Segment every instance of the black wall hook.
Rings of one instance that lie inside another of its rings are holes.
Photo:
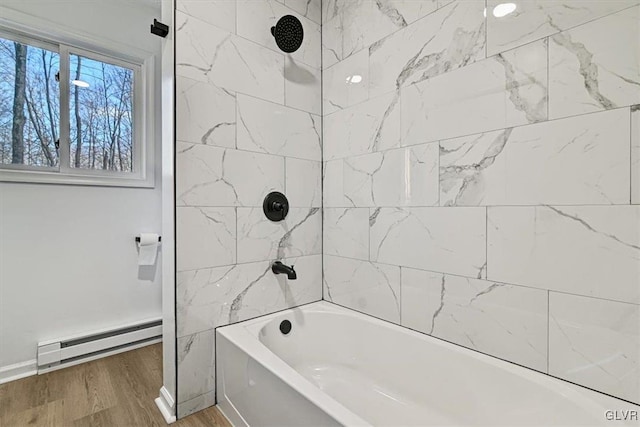
[[[169,31],[169,27],[167,25],[160,22],[155,19],[154,18],[154,22],[151,26],[150,29],[151,33],[159,36],[164,38],[168,35]]]

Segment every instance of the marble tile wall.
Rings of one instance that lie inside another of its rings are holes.
[[[493,13],[500,0],[327,0],[322,2],[323,106],[323,236],[323,299],[640,404],[640,88],[640,0],[515,0],[516,11],[500,18]]]
[[[182,417],[215,404],[215,328],[321,299],[322,295],[322,168],[320,0],[176,0],[176,164],[178,395],[178,416]],[[269,29],[280,17],[289,13],[301,19],[305,32],[305,41],[300,50],[287,56],[277,48]],[[290,201],[290,213],[284,222],[274,223],[267,220],[262,211],[263,198],[273,190],[284,192]],[[299,280],[289,283],[283,275],[276,276],[269,269],[275,259],[295,265]]]

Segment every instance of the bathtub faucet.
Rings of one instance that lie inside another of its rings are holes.
[[[274,274],[286,274],[288,279],[291,280],[295,280],[297,279],[297,275],[293,265],[290,267],[286,265],[279,261],[275,261],[272,265],[272,270]]]

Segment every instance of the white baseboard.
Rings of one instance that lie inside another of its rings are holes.
[[[166,388],[163,386],[160,390],[160,396],[154,400],[156,404],[164,418],[167,424],[171,424],[176,422],[175,409],[175,403],[172,397]]]
[[[2,384],[37,374],[37,363],[36,359],[35,359],[3,367],[0,367],[0,384]]]

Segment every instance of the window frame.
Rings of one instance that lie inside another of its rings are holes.
[[[58,53],[60,58],[59,83],[60,98],[59,149],[59,165],[54,167],[22,165],[0,164],[0,182],[10,182],[101,186],[155,188],[154,163],[154,124],[153,120],[154,96],[154,54],[132,47],[103,40],[99,44],[84,35],[67,33],[62,29],[48,23],[44,26],[17,24],[29,15],[20,14],[22,19],[0,18],[0,37]],[[71,167],[70,112],[70,60],[72,54],[102,62],[131,69],[134,74],[133,91],[133,135],[132,172],[126,172],[77,168]]]

